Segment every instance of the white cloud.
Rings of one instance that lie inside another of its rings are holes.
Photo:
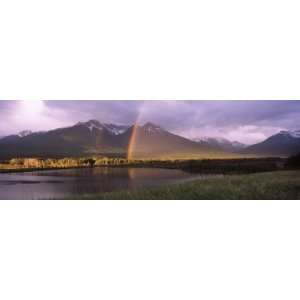
[[[50,108],[42,101],[37,100],[31,101],[15,101],[10,108],[8,113],[1,115],[1,134],[14,134],[23,130],[42,131],[70,125],[74,122],[68,117],[68,112],[61,109],[55,108]]]

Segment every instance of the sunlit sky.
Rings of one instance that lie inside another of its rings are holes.
[[[24,130],[43,131],[72,125],[80,121],[87,121],[91,119],[96,119],[101,122],[121,124],[132,124],[137,121],[142,124],[149,121],[159,125],[165,129],[189,138],[194,138],[206,136],[217,137],[223,137],[233,141],[238,141],[248,144],[259,142],[273,134],[283,130],[295,130],[300,129],[300,101],[221,101],[41,101],[37,100],[15,101],[2,101],[0,103],[0,136],[14,134]]]

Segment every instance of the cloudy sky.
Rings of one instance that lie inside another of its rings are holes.
[[[190,138],[194,138],[203,136],[224,137],[230,140],[236,140],[248,144],[259,142],[271,135],[282,130],[293,130],[300,129],[300,101],[221,101],[37,101],[2,101],[0,103],[0,136],[12,134],[25,130],[40,131],[69,126],[80,121],[86,121],[90,119],[96,119],[102,122],[108,122],[122,124],[143,123],[147,121],[153,122],[170,131]]]

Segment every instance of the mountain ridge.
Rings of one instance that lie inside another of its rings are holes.
[[[12,135],[0,140],[0,158],[7,158],[37,156],[54,157],[88,155],[120,155],[127,156],[130,148],[130,158],[140,158],[181,157],[200,157],[205,158],[223,156],[227,156],[228,154],[207,145],[201,145],[184,137],[171,133],[159,126],[151,122],[147,122],[143,125],[137,124],[131,126],[125,125],[118,125],[110,123],[102,123],[96,120],[90,120],[86,122],[79,122],[72,126],[50,130],[46,132],[30,133],[21,135]]]
[[[0,138],[0,159],[19,157],[40,156],[51,156],[55,157],[89,155],[120,155],[135,158],[154,157],[152,158],[166,157],[179,158],[183,157],[190,158],[211,158],[226,157],[231,155],[284,156],[294,155],[300,151],[300,130],[285,131],[281,131],[269,137],[263,141],[249,146],[236,141],[231,141],[225,138],[208,137],[206,136],[194,139],[189,139],[185,137],[174,134],[151,122],[147,122],[143,124],[126,125],[109,123],[103,123],[93,119],[86,122],[79,122],[71,126],[62,128],[58,128],[47,131],[32,132],[28,130],[24,130],[16,134],[7,136]]]
[[[300,152],[300,130],[296,130],[292,131],[281,131],[269,137],[263,141],[247,147],[243,150],[243,153],[248,154],[268,155],[271,156],[289,156],[294,155]]]
[[[215,137],[204,136],[199,138],[194,138],[193,140],[198,143],[205,145],[210,145],[217,148],[225,151],[238,152],[248,146],[244,144],[237,141],[231,141],[225,138]]]

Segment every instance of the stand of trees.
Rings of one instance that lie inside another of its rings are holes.
[[[286,163],[286,167],[291,168],[296,168],[296,169],[300,168],[300,153],[299,153],[296,155],[292,156],[288,158]]]
[[[251,173],[271,171],[281,170],[285,168],[299,168],[300,162],[300,154],[297,155],[288,159],[274,158],[260,158],[238,159],[214,159],[192,160],[182,160],[178,159],[174,160],[169,159],[161,160],[130,160],[120,157],[107,157],[101,156],[74,158],[75,157],[57,159],[47,158],[15,158],[0,165],[0,171],[11,170],[21,170],[26,169],[30,170],[41,169],[70,168],[92,167],[99,166],[118,166],[145,167],[160,168],[181,169],[189,172],[200,173],[228,174],[245,173]]]
[[[0,168],[19,169],[34,169],[55,168],[60,168],[83,167],[89,167],[111,165],[124,165],[140,162],[138,161],[130,161],[124,158],[119,158],[97,157],[90,157],[88,158],[70,158],[54,159],[50,158],[46,159],[42,158],[16,158],[12,159],[4,164],[2,164]]]
[[[9,160],[9,164],[12,166],[15,166],[19,168],[55,168],[74,167],[89,166],[93,165],[92,160],[79,158],[79,159],[70,158],[56,159],[49,159],[29,158],[17,158]]]

